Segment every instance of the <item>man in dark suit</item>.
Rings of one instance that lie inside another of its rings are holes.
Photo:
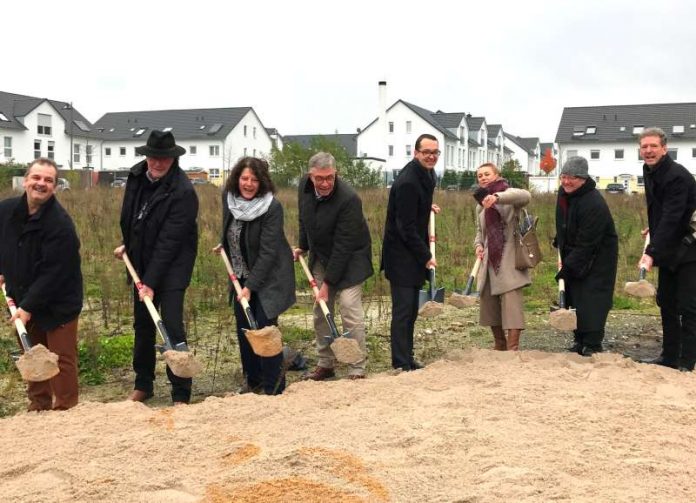
[[[650,232],[650,242],[638,265],[650,270],[654,266],[659,267],[657,302],[660,307],[663,331],[663,347],[661,355],[647,362],[692,372],[696,360],[696,272],[696,230],[693,219],[696,208],[696,182],[693,175],[685,168],[670,158],[667,147],[667,137],[660,128],[646,128],[639,137],[641,158],[645,161],[643,167],[649,226],[643,233]]]
[[[390,190],[384,236],[381,268],[390,282],[392,303],[391,339],[392,367],[407,370],[422,368],[421,364],[414,359],[413,348],[413,336],[415,323],[418,313],[419,290],[426,281],[427,269],[438,266],[429,249],[428,224],[431,210],[438,213],[440,208],[432,202],[436,179],[434,169],[440,154],[438,142],[434,136],[424,133],[416,140],[413,160],[406,165],[395,180]]]
[[[153,396],[153,384],[155,377],[155,326],[142,299],[148,295],[160,311],[169,337],[174,345],[186,341],[183,322],[183,306],[185,291],[190,282],[197,251],[197,228],[198,200],[193,186],[179,165],[178,158],[187,151],[177,145],[171,132],[153,130],[145,145],[136,148],[136,152],[147,157],[132,167],[126,184],[120,222],[124,243],[113,251],[120,260],[126,250],[143,284],[135,293],[134,306],[134,318],[135,340],[133,352],[133,367],[136,375],[134,389],[128,399],[135,401],[145,401]],[[171,397],[175,404],[188,403],[190,399],[192,379],[176,376],[167,365],[167,374],[172,385]]]

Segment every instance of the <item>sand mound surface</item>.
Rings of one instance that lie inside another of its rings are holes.
[[[696,470],[696,374],[641,364],[608,353],[587,357],[529,351],[517,353],[475,350],[455,353],[416,372],[371,376],[363,381],[298,382],[279,397],[248,395],[210,399],[192,406],[152,409],[140,403],[82,404],[71,411],[23,414],[0,421],[0,445],[4,446],[0,474],[0,493],[4,502],[224,502],[357,502],[456,501],[479,502],[559,501],[580,502],[617,501],[687,502],[694,499],[693,481]]]

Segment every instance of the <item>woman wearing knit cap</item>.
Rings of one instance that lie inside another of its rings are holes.
[[[556,210],[556,236],[553,243],[560,251],[562,267],[555,278],[565,280],[567,305],[576,309],[577,319],[577,328],[574,332],[574,345],[568,350],[587,356],[602,351],[605,323],[612,304],[618,257],[618,240],[612,216],[604,199],[596,188],[595,182],[589,177],[587,159],[575,156],[568,159],[562,168]]]
[[[480,293],[480,325],[490,326],[494,337],[494,350],[518,350],[521,332],[524,328],[523,301],[522,288],[531,283],[528,270],[517,270],[515,264],[514,229],[517,224],[517,212],[531,201],[531,196],[528,191],[509,187],[507,182],[500,175],[498,168],[493,163],[485,163],[476,170],[479,189],[473,194],[478,203],[477,234],[474,242],[476,254],[482,261],[477,280],[478,289]]]

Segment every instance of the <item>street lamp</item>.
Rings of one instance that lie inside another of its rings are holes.
[[[65,104],[62,108],[64,110],[70,110],[70,124],[69,131],[70,143],[69,162],[70,170],[74,169],[73,168],[73,110],[73,106],[71,101],[69,104]]]

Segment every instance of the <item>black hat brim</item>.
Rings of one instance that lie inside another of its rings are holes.
[[[178,157],[183,155],[186,153],[186,149],[180,146],[176,145],[171,148],[167,149],[157,149],[144,145],[145,146],[136,147],[135,152],[138,154],[143,155],[149,157]]]

